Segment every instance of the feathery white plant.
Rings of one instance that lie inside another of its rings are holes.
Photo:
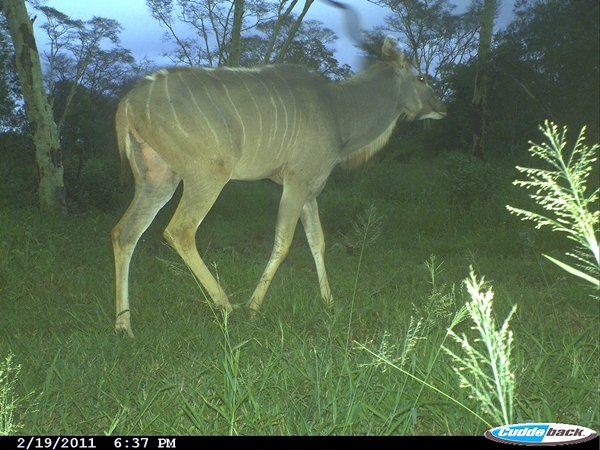
[[[510,359],[512,350],[513,334],[508,328],[510,319],[516,310],[516,304],[498,331],[492,314],[493,294],[492,289],[482,292],[485,286],[484,278],[478,281],[471,267],[470,277],[465,280],[466,287],[472,299],[465,305],[469,316],[475,324],[473,328],[480,335],[470,343],[464,332],[460,337],[451,329],[447,332],[460,344],[464,355],[460,355],[443,346],[444,351],[449,354],[457,365],[452,368],[459,377],[461,387],[470,389],[473,393],[470,397],[475,399],[481,405],[483,412],[490,415],[497,426],[513,423],[513,402],[515,383],[515,377],[511,369]]]
[[[542,207],[553,214],[554,218],[510,206],[507,206],[508,210],[524,219],[536,222],[536,229],[549,224],[554,231],[566,232],[569,238],[575,241],[579,246],[575,253],[566,253],[578,260],[583,271],[546,255],[545,257],[567,271],[599,287],[598,273],[600,266],[600,255],[598,241],[598,227],[600,215],[598,208],[599,189],[586,196],[586,182],[592,169],[592,165],[598,158],[598,143],[590,147],[584,144],[585,127],[582,128],[571,154],[565,159],[563,152],[566,142],[567,126],[560,133],[556,124],[546,121],[540,129],[548,139],[548,143],[538,144],[531,142],[530,152],[555,168],[550,170],[520,167],[516,168],[530,179],[526,181],[515,180],[515,185],[535,190],[535,194],[529,195]],[[593,259],[588,255],[587,250],[592,253]]]

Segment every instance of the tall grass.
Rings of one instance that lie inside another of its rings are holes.
[[[420,333],[423,318],[416,320],[411,317],[410,324],[403,343],[399,347],[399,356],[391,356],[394,346],[389,346],[384,339],[379,349],[374,351],[361,344],[357,346],[374,356],[376,365],[384,364],[413,379],[427,389],[456,404],[490,427],[512,423],[515,376],[511,369],[511,357],[513,338],[512,332],[508,330],[508,323],[517,306],[512,309],[500,330],[496,330],[495,322],[492,316],[492,291],[481,292],[484,285],[483,279],[479,282],[471,269],[470,277],[464,281],[471,300],[454,313],[446,334],[454,339],[461,347],[457,350],[452,350],[445,345],[445,336],[437,350],[429,344],[428,349],[433,355],[433,364],[429,364],[424,377],[420,378],[403,368],[409,356],[414,350],[420,340],[425,340],[427,335]],[[450,392],[445,392],[428,382],[432,371],[440,356],[439,348],[449,355],[454,363],[452,367],[460,383],[460,387],[470,390],[482,413],[470,409],[466,402],[461,402],[453,398]],[[436,296],[435,283],[435,276],[441,266],[435,266],[435,258],[433,255],[426,264],[430,272],[433,289],[431,297],[434,309],[440,303],[444,304],[449,296]],[[482,345],[473,344],[464,332],[460,337],[454,330],[467,317],[473,321],[478,335],[473,341]],[[495,425],[485,420],[484,415],[489,416]],[[454,304],[454,290],[450,296]],[[416,411],[417,403],[412,410]]]
[[[472,300],[465,305],[466,312],[475,325],[477,337],[470,341],[466,334],[458,335],[451,328],[448,332],[460,346],[460,352],[444,347],[444,351],[450,355],[454,363],[453,369],[459,378],[461,387],[469,390],[480,405],[483,412],[490,415],[496,426],[513,423],[513,412],[515,384],[515,375],[512,369],[513,362],[511,361],[513,342],[513,334],[509,327],[509,321],[517,309],[515,304],[499,330],[496,329],[495,321],[492,315],[493,293],[491,289],[481,292],[484,288],[484,279],[478,280],[475,274],[471,271],[470,277],[465,280],[465,284]]]

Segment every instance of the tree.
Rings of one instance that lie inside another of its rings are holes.
[[[75,20],[51,7],[38,5],[36,8],[45,15],[46,21],[42,26],[48,36],[50,51],[44,53],[48,66],[47,82],[51,104],[55,102],[57,83],[68,84],[70,89],[60,111],[54,108],[58,123],[58,132],[60,137],[67,116],[72,105],[79,85],[83,85],[88,89],[101,95],[111,95],[129,77],[136,72],[134,59],[130,51],[120,47],[119,34],[122,28],[116,20],[99,17],[94,17],[87,21]],[[107,40],[113,47],[106,50],[101,45]]]
[[[486,155],[511,156],[527,156],[528,142],[536,136],[539,123],[549,120],[572,129],[580,129],[587,124],[587,139],[598,141],[599,101],[598,93],[599,77],[599,42],[598,1],[584,0],[577,2],[554,0],[534,1],[518,1],[514,8],[515,20],[504,29],[497,31],[494,35],[486,73],[489,78],[486,117]],[[476,59],[454,67],[446,79],[449,87],[447,98],[450,113],[444,121],[440,121],[439,126],[445,130],[444,141],[449,148],[471,149],[474,132],[472,104],[476,66]]]
[[[510,85],[510,91],[503,94],[512,97],[523,97],[534,110],[536,117],[520,115],[521,120],[532,121],[532,131],[547,118],[573,129],[580,129],[587,124],[587,136],[598,141],[599,125],[599,98],[598,94],[599,76],[599,4],[597,0],[582,0],[575,2],[557,0],[535,1],[520,0],[515,4],[515,19],[506,29],[498,34],[493,59],[494,68],[497,72],[496,78],[506,80]]]
[[[55,119],[58,125],[58,132],[63,158],[65,191],[70,207],[98,206],[105,200],[100,198],[105,189],[98,189],[98,182],[93,185],[89,181],[101,179],[96,170],[100,168],[112,170],[114,139],[114,113],[124,85],[130,85],[131,80],[147,74],[141,63],[136,63],[130,51],[120,46],[120,24],[114,20],[98,17],[85,21],[74,19],[53,8],[33,2],[44,22],[41,27],[48,36],[48,46],[43,55],[45,62],[46,83]]]
[[[176,46],[175,50],[165,54],[176,64],[182,64],[192,66],[204,66],[217,67],[226,64],[230,55],[236,3],[240,4],[240,0],[146,0],[147,5],[153,17],[169,30],[165,35],[165,40],[174,42]],[[270,18],[274,15],[273,4],[263,0],[244,0],[241,20],[240,35],[253,28],[262,21]],[[177,29],[181,24],[185,24],[193,34],[189,37],[185,37]]]
[[[244,0],[234,0],[234,14],[231,42],[231,50],[230,55],[227,61],[229,67],[238,67],[240,64],[241,40],[241,33],[243,21],[244,5]]]
[[[486,107],[489,78],[488,74],[489,56],[491,45],[493,31],[494,17],[496,13],[496,0],[484,0],[484,5],[479,38],[473,102],[473,127],[474,131],[473,138],[473,156],[483,160],[485,144]]]
[[[291,48],[307,12],[315,0],[304,0],[302,11],[297,16],[292,12],[299,2],[298,0],[280,0],[275,2],[264,0],[225,0],[221,1],[209,0],[146,0],[152,16],[168,29],[165,39],[176,43],[176,49],[166,55],[176,64],[217,67],[223,65],[235,66],[241,63],[265,64],[271,62],[284,62],[287,51]],[[182,37],[186,34],[178,30],[179,24],[185,24],[193,33],[192,37]],[[251,49],[252,56],[242,55],[244,46]],[[248,35],[254,30],[260,32],[249,39]],[[256,48],[261,48],[260,58],[256,57]],[[242,46],[242,40],[247,41]],[[238,56],[238,42],[240,52]]]
[[[15,52],[17,69],[33,140],[36,150],[36,160],[39,185],[38,195],[42,209],[56,211],[64,209],[65,205],[65,198],[63,176],[63,167],[56,123],[53,118],[52,109],[47,96],[43,80],[41,63],[33,32],[32,22],[29,17],[24,0],[2,0],[2,9],[6,17]]]
[[[294,17],[292,12],[299,0],[293,0],[290,2],[284,0],[279,2],[277,9],[277,18],[273,24],[273,28],[268,41],[267,47],[263,55],[262,64],[268,64],[271,60],[275,44],[280,35],[282,25]],[[297,26],[295,26],[296,32],[300,25],[314,0],[305,0],[303,9],[296,19]],[[295,33],[288,33],[287,41],[291,40],[295,37]],[[279,56],[283,57],[284,53],[279,51]],[[288,46],[282,45],[284,51]]]
[[[303,20],[314,0],[306,0],[302,12],[297,17],[288,31],[287,36],[280,49],[279,54],[275,61],[275,62],[279,63],[283,62],[289,47],[294,40]],[[273,29],[271,36],[271,39],[277,40],[281,30],[281,26]],[[283,17],[278,17],[278,22],[282,22],[287,18]],[[263,59],[263,63],[268,63],[269,59]],[[290,20],[294,15],[290,15]]]
[[[348,78],[352,73],[351,68],[347,65],[340,66],[338,61],[334,58],[334,54],[328,45],[332,44],[338,39],[333,31],[323,27],[321,22],[314,20],[304,21],[298,25],[298,20],[291,16],[284,20],[277,19],[260,24],[256,30],[260,33],[243,39],[243,49],[242,66],[252,66],[268,62],[299,64],[309,68],[322,75],[331,79],[338,80]],[[272,57],[272,61],[265,61],[264,56],[270,50]],[[271,37],[278,33],[278,38],[272,40]],[[289,36],[293,33],[295,38],[290,41]],[[274,28],[280,28],[276,32]]]

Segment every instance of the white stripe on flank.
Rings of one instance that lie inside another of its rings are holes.
[[[290,148],[295,145],[298,137],[300,128],[297,125],[298,111],[298,107],[296,103],[296,98],[294,93],[290,87],[287,81],[281,75],[277,74],[279,78],[281,78],[288,90],[291,98],[293,102],[293,108],[294,118],[292,126],[292,131],[289,138],[288,147]],[[294,132],[296,132],[296,135],[294,139]],[[287,115],[286,118],[287,121]]]
[[[167,97],[168,102],[178,127],[183,134],[187,137],[189,137],[188,133],[184,130],[179,119],[171,98],[168,87],[168,81],[169,77],[165,75],[164,79],[164,83],[165,93]]]
[[[185,81],[182,76],[182,72],[178,72],[178,75],[181,81],[185,86],[188,92],[191,99],[198,110],[199,114],[199,117],[203,118],[207,126],[213,134],[217,146],[220,146],[220,140],[217,133],[212,126],[206,115],[202,110],[197,102],[193,92]]]
[[[124,108],[125,112],[127,132],[126,137],[124,142],[125,146],[124,152],[128,160],[131,161],[131,136],[129,119],[130,115],[129,110],[129,101],[128,97],[125,101]]]
[[[251,143],[253,144],[248,143],[248,145],[242,149],[242,159],[246,158],[245,159],[247,164],[250,166],[259,155],[260,150],[262,146],[263,136],[263,121],[262,112],[260,106],[256,100],[256,98],[253,93],[245,79],[236,73],[239,79],[244,85],[248,94],[252,100],[252,102],[256,108],[256,112],[258,115],[258,136],[255,142]]]
[[[154,82],[153,80],[149,87],[148,97],[146,103],[146,113],[148,122],[148,126],[151,127],[152,123],[152,121],[150,111],[150,107],[151,99],[154,87]]]
[[[158,76],[165,76],[168,74],[168,70],[163,68],[164,69],[160,69],[151,74],[144,77],[144,78],[153,82],[157,80]]]
[[[258,140],[256,143],[256,149],[245,149],[253,154],[249,161],[252,161],[258,154],[260,148],[262,144],[263,132],[263,121],[262,114],[260,106],[256,100],[254,94],[244,79],[238,75],[238,77],[245,87],[256,108],[258,116],[259,121]]]
[[[230,127],[229,127],[227,118],[222,110],[219,106],[217,102],[215,102],[210,93],[207,87],[203,81],[200,73],[195,71],[194,74],[198,79],[200,84],[203,88],[208,98],[212,103],[214,107],[220,115],[223,122],[223,129],[227,130],[229,136],[230,144],[230,148],[233,149],[233,137],[231,133]],[[220,82],[217,78],[211,75],[212,77],[217,79]]]
[[[236,114],[238,118],[241,125],[243,137],[242,135],[242,149],[245,148],[246,138],[246,131],[244,121],[240,113],[232,99],[229,93],[229,91],[225,83],[222,82],[222,84],[228,99]]]
[[[289,123],[288,122],[288,114],[286,106],[284,100],[275,87],[275,85],[273,82],[273,89],[277,95],[282,106],[284,112],[285,120],[285,129],[279,149],[278,154],[277,152],[276,158],[280,157],[282,152],[284,149],[284,145],[285,139],[287,135]]]
[[[224,70],[232,72],[261,72],[263,71],[263,67],[232,67],[224,66],[226,67],[211,68],[207,68],[207,70],[211,70],[213,71],[215,70],[224,71]],[[264,66],[267,67],[269,66]]]
[[[274,122],[270,121],[269,122],[272,126],[271,131],[269,134],[267,149],[271,149],[273,144],[273,140],[276,135],[278,124],[278,115],[277,106],[274,98],[272,92],[274,89],[271,89],[268,87],[260,76],[255,76],[254,78],[261,83],[268,94],[270,102],[273,107],[274,117]]]
[[[279,125],[278,122],[279,122],[278,111],[274,96],[273,95],[271,91],[269,91],[269,96],[271,104],[272,104],[275,116],[274,119],[275,119],[272,125],[272,130],[269,136],[269,148],[272,148],[273,144],[273,140],[275,139],[277,131]]]

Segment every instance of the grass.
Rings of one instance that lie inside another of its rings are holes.
[[[571,243],[547,230],[534,231],[504,209],[507,203],[530,207],[529,199],[510,184],[517,174],[507,164],[506,175],[493,180],[493,189],[459,189],[443,158],[433,162],[398,163],[391,159],[370,165],[362,175],[335,173],[319,200],[328,245],[327,264],[335,306],[328,310],[322,303],[311,255],[300,226],[290,255],[277,273],[258,320],[250,322],[237,311],[226,317],[214,310],[179,257],[162,240],[161,233],[175,205],[167,205],[138,246],[131,266],[132,320],[136,340],[114,335],[114,276],[109,233],[122,212],[52,217],[29,209],[0,210],[0,361],[12,354],[11,366],[21,368],[10,390],[15,400],[11,422],[20,433],[47,435],[98,435],[265,434],[340,435],[355,434],[480,435],[495,422],[467,389],[461,388],[452,357],[441,349],[461,350],[446,331],[469,297],[461,282],[468,276],[471,265],[493,285],[495,322],[501,323],[518,303],[511,319],[515,421],[565,422],[600,430],[598,379],[600,360],[597,304],[589,301],[590,287],[572,278],[540,255],[565,253]],[[214,271],[234,304],[243,304],[250,297],[271,251],[279,189],[269,182],[229,185],[198,231],[198,250]],[[477,338],[466,319],[454,326],[456,334]],[[381,354],[404,371],[398,371],[381,362]]]
[[[15,383],[20,371],[20,366],[14,366],[12,362],[13,355],[9,354],[4,361],[0,362],[0,436],[8,436],[18,432],[18,425],[14,423],[14,412],[19,400],[15,398],[14,389]]]
[[[461,387],[466,388],[473,392],[474,397],[485,413],[491,415],[495,424],[513,424],[513,409],[515,378],[514,373],[511,369],[513,334],[509,327],[509,320],[517,309],[515,304],[500,329],[496,329],[495,319],[492,315],[493,309],[493,291],[485,286],[484,278],[478,280],[475,274],[471,271],[470,277],[466,279],[465,283],[471,299],[457,314],[459,318],[468,314],[475,325],[478,335],[471,343],[464,333],[460,336],[455,333],[451,327],[448,332],[460,346],[461,350],[460,354],[443,346],[444,351],[451,356],[455,364],[453,368],[459,379]]]

